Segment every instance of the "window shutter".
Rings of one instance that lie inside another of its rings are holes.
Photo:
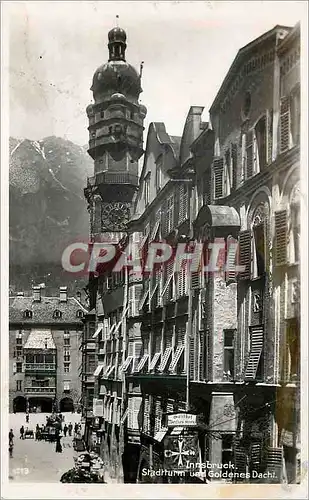
[[[161,359],[161,362],[158,369],[159,369],[160,372],[163,372],[166,368],[168,361],[172,352],[172,347],[168,347],[170,348],[166,348]]]
[[[200,330],[199,335],[199,380],[203,381],[204,379],[205,381],[205,332]]]
[[[236,144],[232,144],[231,149],[231,155],[232,175],[232,189],[236,189],[237,185],[237,170],[238,166],[237,157],[238,153]]]
[[[289,149],[290,143],[290,98],[285,96],[280,99],[280,151],[281,153]]]
[[[248,360],[245,372],[245,380],[255,380],[263,348],[263,326],[257,326],[251,328],[251,346]]]
[[[238,472],[242,473],[246,473],[247,467],[247,456],[245,448],[239,446],[236,442],[234,450],[234,455],[235,465]]]
[[[262,447],[261,443],[254,443],[251,445],[250,456],[251,468],[254,470],[259,471],[261,467],[262,453]]]
[[[239,279],[244,280],[250,279],[251,271],[251,230],[246,230],[239,233],[239,261],[238,265],[245,267],[244,271],[239,273]]]
[[[283,449],[281,448],[269,447],[268,449],[267,447],[266,458],[266,470],[270,472],[274,472],[280,479],[280,473],[282,469],[283,455]]]
[[[155,403],[155,418],[154,433],[156,434],[161,428],[162,417],[163,415],[161,402],[161,398],[157,397]]]
[[[170,372],[174,372],[176,369],[179,361],[184,351],[184,345],[177,347],[175,353],[173,354],[171,363],[169,369]]]
[[[219,159],[214,160],[213,164],[214,178],[214,197],[215,199],[220,198],[223,196],[223,174],[224,162],[223,158],[219,158]]]
[[[161,355],[161,353],[160,352],[156,352],[150,362],[149,366],[149,370],[154,370],[158,362]]]
[[[227,238],[226,249],[227,250],[226,255],[226,281],[235,280],[236,278],[236,263],[237,245],[238,247],[237,242],[232,236],[228,236]]]
[[[194,252],[190,265],[190,272],[191,290],[195,290],[199,289],[201,282],[201,267],[202,267],[201,263],[202,257],[202,253],[196,252]],[[194,270],[197,269],[196,271]]]
[[[182,183],[179,187],[179,192],[178,190],[179,196],[179,214],[178,223],[180,226],[185,219],[185,201],[184,197],[185,193],[185,189],[183,184]]]
[[[195,362],[196,356],[195,343],[195,339],[193,334],[191,334],[189,341],[189,366],[190,380],[195,380]]]
[[[150,406],[149,395],[145,395],[144,400],[144,418],[143,427],[144,433],[149,434],[150,432]]]
[[[251,129],[246,135],[246,179],[252,178],[253,174],[253,132]]]
[[[287,261],[287,213],[286,209],[281,211],[275,212],[275,261],[276,265],[285,264]]]

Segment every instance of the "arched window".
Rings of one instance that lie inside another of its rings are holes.
[[[55,310],[54,313],[53,317],[56,319],[58,319],[62,317],[62,312],[58,310]]]
[[[30,310],[25,310],[24,313],[24,318],[28,319],[32,319],[32,311]]]
[[[84,314],[82,310],[78,310],[76,313],[76,317],[79,318],[83,318],[84,316]]]
[[[265,204],[261,203],[256,209],[253,214],[252,221],[252,265],[251,269],[252,279],[257,278],[261,276],[265,273],[266,263],[266,237],[265,230],[267,213],[266,211],[267,209]]]

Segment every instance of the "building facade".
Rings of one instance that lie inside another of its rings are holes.
[[[59,297],[50,297],[45,295],[41,286],[33,287],[33,296],[26,296],[21,292],[9,298],[9,411],[20,412],[35,410],[45,412],[78,410],[80,406],[81,392],[81,386],[78,374],[81,361],[80,345],[83,329],[82,319],[87,309],[74,297],[68,297],[66,287],[60,287]]]
[[[129,253],[133,262],[141,263],[141,270],[130,267],[121,275],[104,273],[95,306],[104,303],[94,336],[97,343],[98,363],[94,396],[103,416],[99,423],[111,451],[115,428],[119,437],[117,452],[111,459],[115,473],[122,461],[125,482],[225,481],[270,482],[297,482],[299,477],[300,387],[300,300],[299,292],[300,170],[299,132],[300,128],[300,34],[298,25],[293,28],[277,26],[240,50],[227,74],[209,111],[209,122],[202,122],[203,107],[190,107],[181,138],[169,136],[163,123],[152,123],[149,128],[144,160],[131,218],[123,229],[126,234],[117,250]],[[146,264],[150,249],[155,242],[166,242],[172,250],[170,258],[149,272]],[[189,456],[193,467],[195,462],[222,464],[232,475],[224,476],[220,467],[209,473],[189,474],[185,459]],[[152,475],[144,470],[175,470],[179,475]],[[179,264],[175,254],[181,246],[183,254],[192,254]],[[117,309],[114,301],[118,282],[121,298]],[[214,241],[220,248],[214,259],[211,246]],[[192,417],[196,424],[189,428],[186,424]],[[239,473],[233,475],[233,465]],[[181,424],[171,425],[173,419]]]

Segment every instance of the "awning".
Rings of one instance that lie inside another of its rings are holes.
[[[198,214],[194,222],[194,226],[201,227],[207,224],[211,227],[231,227],[240,228],[240,219],[238,213],[234,207],[227,206],[213,205],[203,205]]]
[[[96,330],[92,338],[94,339],[95,338],[99,335],[103,328],[103,326],[101,323]]]
[[[161,428],[154,436],[154,439],[159,442],[161,442],[164,438],[167,433],[168,429],[168,428],[163,427],[165,428]]]
[[[98,374],[100,374],[102,370],[104,365],[103,364],[99,364],[95,370],[93,374],[96,377],[100,375]]]

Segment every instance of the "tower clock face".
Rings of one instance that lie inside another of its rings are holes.
[[[106,230],[113,231],[118,231],[123,230],[130,219],[130,203],[118,202],[111,203],[103,203],[101,211],[101,227],[102,231]]]

